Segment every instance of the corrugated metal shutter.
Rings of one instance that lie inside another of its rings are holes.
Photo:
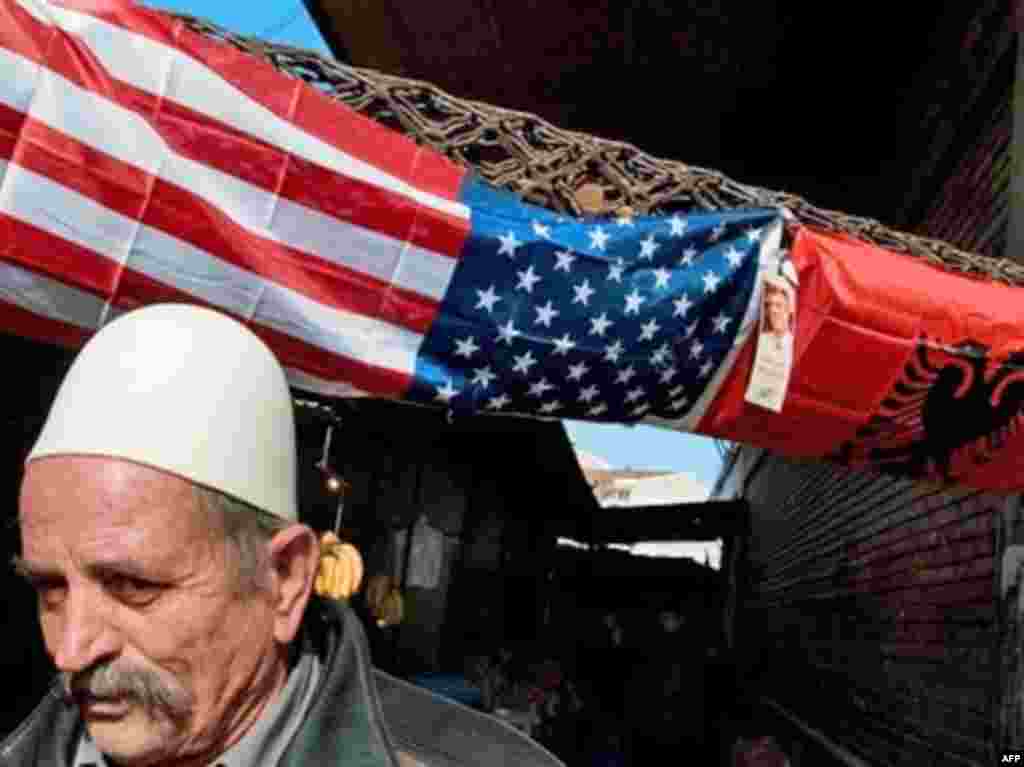
[[[750,562],[753,577],[740,624],[738,642],[757,657],[763,688],[794,713],[873,765],[987,765],[993,737],[998,637],[994,526],[1005,499],[978,493],[960,495],[915,489],[907,482],[854,473],[824,465],[793,463],[771,456],[752,478],[745,495],[752,503]]]

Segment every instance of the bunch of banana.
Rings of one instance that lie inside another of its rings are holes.
[[[363,559],[353,544],[343,542],[332,532],[325,532],[320,540],[320,560],[314,586],[316,593],[323,597],[335,599],[348,599],[359,590],[364,571]]]
[[[380,574],[369,577],[365,594],[368,607],[376,620],[378,626],[384,627],[401,623],[404,611],[404,605],[401,591],[395,578],[389,575]]]

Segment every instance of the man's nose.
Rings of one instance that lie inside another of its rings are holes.
[[[119,648],[119,633],[112,624],[102,599],[87,589],[76,590],[72,589],[65,601],[52,637],[47,637],[55,664],[60,671],[74,673],[86,670],[105,658],[116,655]]]

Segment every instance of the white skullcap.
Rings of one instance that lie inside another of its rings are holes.
[[[280,518],[298,520],[296,435],[292,400],[283,369],[269,348],[243,324],[219,312],[186,304],[157,304],[134,310],[104,326],[80,351],[58,392],[40,436],[27,460],[62,455],[94,455],[125,459],[168,472],[237,498]]]

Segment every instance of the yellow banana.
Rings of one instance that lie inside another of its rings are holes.
[[[333,532],[326,532],[322,537],[320,543],[320,560],[314,586],[317,594],[324,597],[336,599],[347,599],[357,592],[361,584],[364,571],[362,558],[357,549],[350,543],[341,542]]]

